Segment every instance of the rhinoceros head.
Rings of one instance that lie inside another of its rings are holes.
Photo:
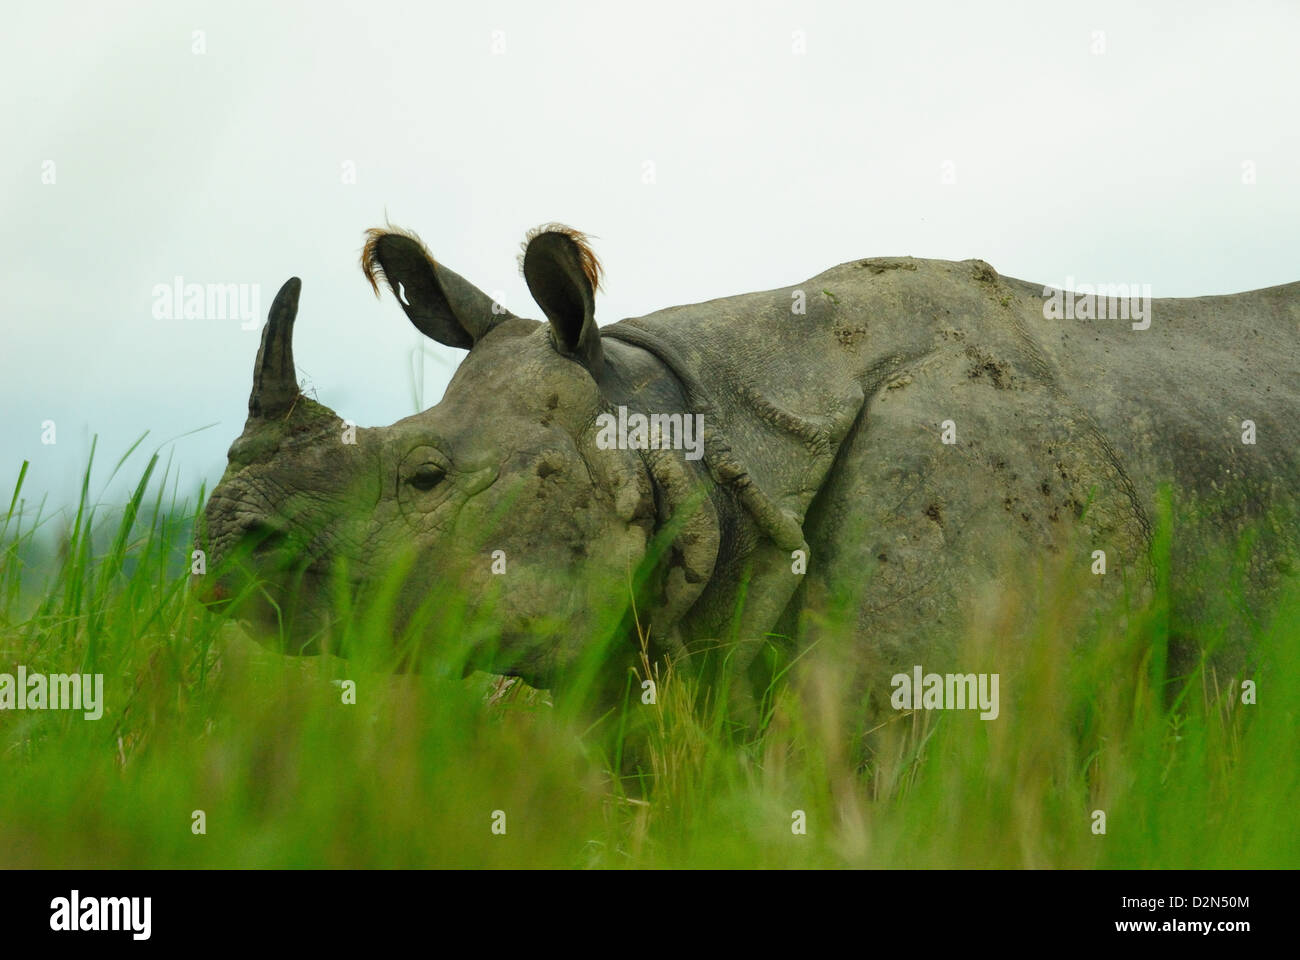
[[[291,342],[301,283],[290,279],[274,300],[258,353],[245,431],[230,448],[228,468],[206,507],[204,522],[209,563],[215,566],[202,592],[279,637],[292,653],[329,649],[340,603],[356,608],[366,596],[388,604],[395,634],[433,636],[442,599],[459,596],[472,609],[489,612],[495,636],[472,653],[468,666],[516,674],[544,686],[575,661],[591,638],[590,617],[621,596],[626,604],[631,572],[644,557],[654,522],[653,487],[636,452],[596,449],[595,419],[606,406],[598,383],[604,360],[593,312],[600,267],[581,233],[550,224],[531,233],[521,259],[524,278],[549,323],[516,317],[429,255],[414,234],[391,230],[370,230],[362,255],[362,267],[375,290],[383,278],[419,331],[444,344],[469,350],[437,406],[382,428],[355,428],[297,389]]]

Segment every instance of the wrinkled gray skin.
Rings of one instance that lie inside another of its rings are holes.
[[[470,350],[437,406],[387,427],[357,430],[355,445],[343,445],[339,417],[297,392],[289,345],[298,281],[285,285],[264,335],[248,423],[205,513],[213,560],[252,542],[254,571],[276,584],[292,648],[310,652],[327,642],[328,570],[343,555],[358,591],[396,565],[409,571],[395,605],[400,620],[450,586],[491,602],[499,638],[472,655],[468,666],[518,675],[537,687],[560,685],[589,642],[593,620],[627,605],[629,572],[645,558],[649,539],[672,523],[673,537],[637,603],[654,653],[682,657],[730,640],[738,665],[753,659],[765,634],[807,638],[832,600],[848,598],[857,669],[877,690],[898,669],[964,670],[944,646],[967,624],[971,604],[1016,568],[1056,556],[1087,571],[1095,549],[1107,551],[1107,575],[1094,580],[1099,594],[1140,601],[1154,584],[1150,559],[1159,485],[1173,483],[1179,503],[1208,502],[1200,522],[1176,530],[1173,547],[1174,633],[1191,636],[1223,581],[1203,582],[1196,562],[1236,543],[1243,524],[1295,506],[1300,475],[1300,283],[1227,296],[1152,301],[1151,328],[1134,331],[1127,320],[1045,320],[1042,286],[1000,276],[984,262],[876,258],[842,264],[796,286],[675,307],[596,329],[581,246],[564,234],[542,234],[528,246],[523,273],[549,322],[515,318],[398,233],[377,241],[373,254],[410,318],[428,336]],[[597,449],[595,417],[621,404],[641,412],[702,412],[707,453]],[[1262,539],[1239,571],[1254,610],[1235,611],[1248,622],[1291,570],[1296,530],[1283,524]],[[491,551],[505,550],[507,575],[493,577]],[[1258,425],[1255,446],[1240,442],[1246,418]],[[259,557],[290,557],[292,578]],[[941,423],[952,420],[957,443],[940,443]],[[808,555],[806,574],[791,570],[795,550]],[[238,585],[222,580],[208,595],[229,596]],[[630,626],[622,650],[636,649]],[[807,312],[791,311],[802,292]]]

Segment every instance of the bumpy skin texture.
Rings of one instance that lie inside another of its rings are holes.
[[[1107,554],[1107,573],[1094,587],[1102,598],[1144,597],[1155,582],[1150,561],[1158,489],[1168,482],[1202,520],[1175,531],[1171,585],[1177,629],[1191,633],[1212,602],[1196,562],[1236,543],[1244,523],[1295,508],[1300,477],[1300,283],[1223,297],[1151,301],[1151,328],[1134,331],[1127,320],[1044,320],[1043,287],[1003,277],[981,261],[874,259],[845,263],[796,286],[672,308],[598,329],[592,317],[592,268],[551,234],[524,270],[550,324],[504,314],[458,277],[429,288],[416,246],[374,247],[391,284],[406,271],[404,310],[431,337],[473,345],[438,406],[388,427],[359,431],[356,445],[342,452],[331,437],[342,422],[305,397],[288,413],[251,418],[206,513],[217,555],[271,519],[299,527],[312,556],[346,552],[358,587],[402,558],[412,570],[396,608],[406,615],[451,583],[496,605],[499,636],[472,666],[517,674],[539,687],[559,683],[583,652],[592,623],[627,601],[626,582],[656,533],[672,526],[672,540],[639,602],[654,652],[684,657],[730,641],[742,667],[769,634],[807,639],[829,605],[850,604],[856,669],[870,686],[917,663],[954,667],[944,652],[969,615],[968,605],[1013,570],[1061,554],[1086,567],[1097,548]],[[595,444],[597,415],[621,406],[645,413],[700,413],[705,419],[705,456],[694,462],[681,450],[603,450]],[[1264,536],[1244,570],[1244,593],[1259,610],[1292,567],[1297,531],[1283,524]],[[324,601],[317,589],[300,592],[302,650],[324,627],[310,612]],[[433,461],[443,477],[430,492],[417,489],[418,469]],[[496,548],[510,557],[510,576],[493,578],[487,557]],[[1240,442],[1246,419],[1258,425],[1255,446]],[[943,422],[955,426],[956,444],[940,443]],[[798,551],[807,556],[807,573],[794,572]],[[435,280],[446,270],[427,258]]]
[[[1198,564],[1232,550],[1250,519],[1281,522],[1258,542],[1242,583],[1249,610],[1221,610],[1246,627],[1294,564],[1297,530],[1293,527],[1300,477],[1300,283],[1224,297],[1153,300],[1151,328],[1135,331],[1126,320],[1044,320],[1042,286],[998,276],[987,264],[902,258],[845,263],[795,287],[673,309],[611,327],[609,338],[632,326],[696,379],[717,435],[773,510],[745,512],[727,567],[734,571],[747,551],[768,603],[752,626],[802,636],[799,613],[845,597],[857,612],[853,654],[860,671],[878,690],[881,679],[918,663],[952,664],[947,646],[965,627],[972,602],[1001,587],[1002,577],[1035,570],[1043,559],[1069,550],[1086,569],[1096,548],[1107,552],[1107,575],[1093,581],[1100,600],[1142,599],[1153,586],[1150,559],[1159,487],[1172,483],[1178,514],[1195,507],[1202,517],[1174,529],[1171,584],[1175,634],[1190,640],[1226,585]],[[686,630],[701,638],[719,633],[729,614],[734,576],[713,578]],[[794,536],[786,527],[800,530],[811,552],[808,572],[786,598]],[[1257,444],[1242,444],[1242,420],[1257,425]],[[808,296],[805,317],[789,311],[797,290]],[[941,423],[954,423],[957,443],[940,443]]]

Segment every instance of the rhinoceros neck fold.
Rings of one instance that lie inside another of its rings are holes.
[[[689,412],[704,417],[704,463],[716,484],[731,491],[760,529],[780,548],[793,551],[804,546],[801,523],[865,400],[860,371],[834,354],[832,332],[815,319],[782,313],[779,291],[671,309],[604,328],[604,337],[635,345],[655,355],[681,382]]]
[[[708,469],[703,459],[692,459],[688,452],[658,443],[635,447],[636,455],[652,485],[658,529],[670,524],[676,527],[672,562],[680,568],[680,583],[666,591],[665,608],[673,622],[692,605],[713,572],[724,530],[731,526],[726,507],[709,481]],[[686,436],[687,419],[696,416],[696,404],[683,377],[651,347],[615,338],[604,345],[605,362],[600,380],[601,391],[611,414],[624,420],[636,413],[648,419],[658,415],[677,416],[683,428],[676,434],[680,440]],[[701,440],[692,418],[690,433],[691,441]]]

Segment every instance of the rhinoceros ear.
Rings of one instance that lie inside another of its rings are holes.
[[[580,361],[597,378],[604,366],[600,335],[594,319],[594,296],[600,285],[601,266],[583,233],[560,224],[551,223],[534,228],[525,237],[520,262],[522,272],[531,293],[550,321],[557,349],[564,355]]]
[[[480,290],[450,270],[436,263],[415,233],[394,228],[386,229],[374,228],[367,232],[360,263],[367,279],[378,296],[378,277],[383,277],[413,324],[427,336],[449,346],[469,349],[494,326],[511,315]]]

